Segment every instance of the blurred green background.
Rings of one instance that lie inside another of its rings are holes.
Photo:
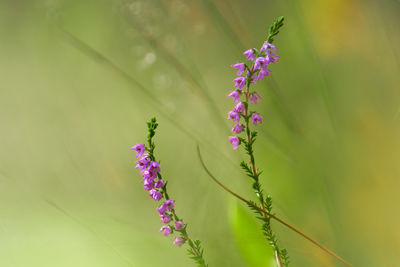
[[[400,2],[394,0],[372,1],[348,0],[305,1],[151,0],[103,0],[93,1],[41,0],[1,0],[0,8],[0,266],[97,266],[194,266],[183,248],[172,246],[172,237],[166,238],[158,232],[161,225],[155,209],[157,205],[143,189],[138,172],[134,168],[135,156],[129,147],[145,141],[147,119],[155,115],[161,123],[156,138],[158,159],[162,162],[163,175],[168,178],[170,195],[176,200],[178,213],[189,223],[189,232],[195,238],[201,239],[209,266],[273,266],[270,249],[263,239],[259,226],[247,208],[217,187],[201,168],[196,152],[196,143],[200,144],[204,158],[211,171],[233,190],[248,198],[254,199],[249,180],[238,168],[238,163],[245,155],[243,151],[233,152],[227,139],[232,124],[225,119],[233,103],[225,96],[233,86],[235,72],[229,65],[243,60],[242,51],[262,45],[268,27],[277,16],[284,15],[287,22],[276,40],[280,62],[272,67],[273,75],[256,87],[264,99],[257,107],[263,118],[255,153],[258,165],[265,170],[261,180],[265,190],[273,196],[276,213],[357,266],[400,266],[400,216],[398,205],[400,201],[400,159],[399,20]],[[288,249],[293,266],[343,266],[285,227],[274,223],[281,245]]]

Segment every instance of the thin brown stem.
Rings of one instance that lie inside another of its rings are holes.
[[[335,253],[313,239],[309,236],[293,226],[272,214],[268,212],[264,209],[257,206],[231,190],[219,181],[208,169],[205,164],[201,155],[200,148],[197,144],[197,150],[199,159],[202,166],[211,179],[215,182],[222,188],[230,194],[242,201],[261,212],[265,215],[270,217],[285,226],[298,234],[309,241],[316,246],[325,252],[343,263],[347,266],[352,267],[353,265],[346,261],[342,258],[335,254]]]

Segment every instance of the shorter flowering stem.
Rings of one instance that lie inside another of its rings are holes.
[[[265,210],[265,209],[259,207],[252,202],[247,200],[230,189],[219,181],[208,169],[205,164],[201,155],[200,148],[197,143],[197,150],[199,159],[201,164],[203,168],[210,178],[226,191],[238,199],[244,202],[249,206],[262,213],[266,216],[268,216],[273,219],[295,232],[322,250],[326,253],[332,256],[343,263],[347,266],[352,267],[353,265],[346,261],[342,258],[337,255],[332,251],[322,245],[298,229],[286,222]]]
[[[160,216],[160,219],[165,225],[161,227],[160,232],[163,232],[164,236],[167,236],[173,233],[179,233],[180,236],[175,238],[174,243],[175,245],[180,246],[186,242],[188,243],[189,247],[188,251],[190,258],[194,260],[200,267],[208,267],[203,257],[203,251],[198,240],[192,240],[189,236],[187,230],[187,225],[178,216],[175,210],[175,202],[170,197],[167,191],[167,182],[163,180],[160,164],[156,159],[154,154],[155,146],[153,139],[158,124],[156,118],[152,118],[147,124],[148,128],[147,145],[142,144],[138,144],[132,147],[131,149],[137,152],[136,158],[140,158],[136,163],[136,168],[139,169],[143,177],[143,181],[144,189],[148,191],[151,198],[156,201],[165,200],[157,209]]]

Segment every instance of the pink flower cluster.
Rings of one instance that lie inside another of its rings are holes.
[[[262,123],[262,118],[257,112],[249,112],[248,108],[249,102],[252,104],[256,104],[263,99],[254,91],[250,91],[250,84],[254,84],[268,76],[271,71],[267,68],[269,64],[274,64],[280,56],[276,55],[271,52],[278,50],[275,46],[267,42],[266,41],[258,52],[255,48],[247,50],[243,53],[246,57],[246,60],[251,62],[250,66],[244,63],[237,63],[231,66],[238,70],[237,73],[238,77],[234,79],[236,89],[231,91],[227,96],[233,98],[233,102],[237,103],[234,107],[228,114],[228,120],[232,120],[235,124],[231,131],[238,135],[248,127],[248,122],[251,117],[252,124],[257,125]],[[236,136],[229,136],[229,140],[232,145],[234,150],[240,145],[240,139]],[[241,124],[241,118],[244,118],[245,124]],[[240,99],[244,96],[243,100]]]
[[[156,201],[160,201],[162,197],[162,192],[161,190],[164,185],[164,181],[162,179],[158,179],[158,173],[160,173],[160,164],[155,161],[151,161],[150,157],[145,152],[145,146],[142,144],[137,144],[130,149],[137,151],[136,158],[140,158],[136,163],[136,168],[142,173],[144,189],[149,192],[150,197]]]
[[[137,144],[130,149],[137,152],[136,157],[140,159],[136,161],[136,168],[142,173],[144,189],[149,192],[150,197],[156,201],[160,201],[163,197],[164,181],[160,178],[159,174],[161,170],[159,163],[150,159],[149,155],[144,152],[146,152],[146,148],[144,144]],[[174,213],[175,204],[173,200],[167,199],[161,205],[157,210],[160,216],[160,220],[165,224],[169,224],[173,219],[174,217],[177,218]],[[165,225],[161,227],[160,231],[166,236],[170,235],[174,230],[181,231],[185,226],[182,221],[176,220],[173,226]],[[186,241],[180,237],[176,237],[174,241],[174,245],[180,246]]]

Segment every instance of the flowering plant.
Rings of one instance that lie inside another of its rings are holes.
[[[262,123],[262,118],[257,112],[250,110],[250,104],[256,105],[263,98],[255,91],[250,89],[252,84],[256,84],[267,76],[271,71],[268,66],[275,63],[279,56],[273,53],[278,49],[272,44],[274,35],[275,36],[283,25],[284,17],[279,17],[270,27],[268,36],[260,50],[253,48],[248,50],[243,53],[249,63],[237,63],[231,66],[238,69],[237,73],[238,77],[234,79],[236,89],[230,92],[227,97],[233,97],[233,102],[237,103],[234,107],[228,114],[228,119],[236,123],[231,130],[238,135],[244,132],[244,137],[236,136],[229,136],[229,140],[233,146],[234,150],[243,145],[249,157],[249,163],[242,161],[240,165],[247,175],[254,181],[252,186],[259,201],[261,208],[272,214],[272,197],[264,195],[259,179],[262,171],[256,166],[253,147],[257,136],[257,131],[251,131],[250,120],[256,126]],[[263,224],[262,228],[263,232],[274,251],[274,255],[278,266],[288,266],[289,260],[286,249],[281,249],[278,245],[277,238],[271,227],[271,217],[265,214],[259,214],[258,219],[262,220]]]
[[[136,168],[142,173],[144,189],[149,192],[149,196],[154,200],[158,202],[164,200],[162,204],[157,209],[161,222],[164,224],[160,229],[164,236],[168,236],[173,233],[178,234],[173,243],[178,246],[182,246],[184,243],[188,243],[189,247],[188,252],[192,258],[197,262],[199,266],[207,266],[203,257],[203,251],[199,240],[192,240],[189,236],[187,230],[187,225],[178,216],[175,210],[175,202],[170,197],[167,192],[167,182],[162,179],[160,164],[156,159],[154,154],[155,146],[153,139],[158,124],[156,118],[152,118],[147,124],[148,128],[147,146],[143,144],[138,144],[132,147],[132,150],[136,151],[136,158],[140,158],[136,162]]]
[[[226,191],[247,204],[250,209],[255,212],[257,219],[262,220],[262,231],[268,242],[273,247],[275,261],[279,267],[289,266],[289,259],[287,251],[279,246],[277,238],[271,227],[271,218],[305,238],[325,252],[339,260],[347,266],[352,266],[333,252],[296,228],[276,216],[272,211],[272,199],[270,195],[265,195],[259,180],[262,171],[256,165],[253,146],[257,137],[257,131],[251,131],[251,123],[255,126],[263,123],[261,115],[249,108],[262,100],[261,96],[250,87],[270,75],[271,71],[268,67],[277,62],[279,56],[275,54],[276,46],[272,44],[280,29],[283,25],[284,18],[279,16],[270,27],[266,40],[259,50],[253,48],[247,50],[243,53],[248,63],[239,62],[231,66],[237,69],[237,76],[233,81],[235,88],[227,96],[233,98],[234,107],[228,114],[228,120],[232,120],[236,124],[231,128],[235,135],[227,137],[234,151],[242,145],[249,157],[248,162],[243,161],[239,164],[246,174],[251,178],[252,184],[258,203],[249,200],[235,193],[220,182],[207,168],[201,156],[199,146],[198,150],[200,162],[207,173],[214,181]],[[207,266],[203,257],[203,251],[198,240],[193,241],[188,235],[187,226],[177,215],[175,209],[175,203],[169,196],[167,192],[167,182],[162,179],[160,164],[154,156],[155,145],[153,139],[158,125],[154,117],[148,124],[148,145],[138,144],[131,148],[137,152],[136,168],[142,173],[144,189],[148,191],[151,198],[157,201],[164,201],[157,209],[161,222],[165,224],[159,230],[166,236],[176,233],[174,244],[180,246],[186,242],[189,246],[188,253],[199,266]]]

